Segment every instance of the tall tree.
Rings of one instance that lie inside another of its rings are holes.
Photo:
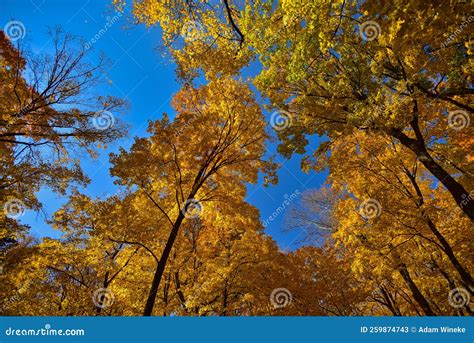
[[[3,211],[1,222],[0,241],[17,238],[19,225],[14,218],[27,207],[37,209],[41,207],[35,193],[44,185],[63,194],[72,181],[84,186],[88,182],[79,165],[79,151],[84,150],[92,156],[96,156],[97,146],[103,146],[125,134],[124,127],[110,111],[118,110],[125,105],[123,101],[115,97],[98,95],[96,88],[105,65],[103,59],[93,66],[87,62],[87,51],[79,39],[58,29],[51,32],[52,44],[52,53],[39,55],[21,44],[21,39],[15,47],[3,32],[0,32],[0,47],[3,55],[0,61],[0,150],[2,157],[0,164],[0,200]]]
[[[401,306],[400,302],[390,298],[385,287],[381,288],[384,306],[389,306],[391,313],[404,314],[419,310],[430,316],[436,313],[452,314],[454,309],[446,305],[446,296],[452,288],[461,287],[472,294],[471,257],[468,246],[472,233],[468,228],[470,220],[458,211],[452,211],[448,192],[442,188],[433,190],[431,181],[419,173],[421,164],[409,150],[392,138],[359,132],[349,136],[341,137],[330,145],[321,156],[307,162],[314,168],[328,168],[330,173],[329,181],[332,192],[343,193],[337,197],[331,196],[325,203],[323,215],[327,218],[329,210],[332,227],[330,238],[343,247],[352,260],[352,267],[358,274],[358,278],[369,279],[374,291],[378,284],[394,285],[400,289],[406,289],[415,306]],[[313,195],[319,192],[311,192],[309,197],[304,197],[305,211],[295,212],[297,222],[309,227],[310,236],[314,233],[313,222],[306,220],[313,217],[319,224],[321,215],[321,200]],[[318,231],[327,231],[326,226],[318,225]],[[434,291],[433,284],[438,284],[439,293]],[[407,248],[412,253],[406,254]]]
[[[257,182],[259,170],[268,171],[273,178],[273,164],[262,160],[267,137],[264,120],[259,107],[255,102],[249,88],[238,81],[230,79],[221,79],[195,89],[187,86],[175,96],[173,105],[177,113],[175,119],[171,124],[166,116],[161,120],[150,124],[149,132],[153,135],[149,138],[137,139],[129,152],[122,149],[119,155],[112,154],[112,175],[119,177],[116,183],[129,187],[138,187],[141,195],[147,201],[145,206],[155,206],[161,213],[162,227],[170,232],[158,262],[143,315],[151,315],[159,286],[173,246],[185,218],[190,216],[203,215],[217,211],[227,202],[232,204],[245,196],[245,182]]]
[[[283,141],[279,151],[288,156],[295,152],[304,153],[307,142],[306,136],[314,134],[325,135],[331,139],[359,130],[371,130],[396,138],[414,154],[437,182],[443,184],[459,207],[470,219],[474,221],[474,201],[464,201],[472,187],[472,171],[458,168],[464,158],[445,148],[458,133],[457,129],[471,130],[468,125],[473,111],[471,103],[473,90],[468,66],[471,50],[466,16],[471,10],[469,3],[428,1],[422,5],[397,1],[389,5],[376,1],[351,1],[339,0],[330,2],[272,1],[207,3],[183,2],[179,7],[167,2],[153,1],[134,1],[134,12],[136,19],[149,25],[160,23],[165,32],[165,40],[185,76],[193,78],[203,71],[209,80],[222,74],[237,73],[255,56],[264,66],[254,82],[276,109],[285,110],[290,123],[277,133]],[[180,31],[176,25],[168,26],[169,18],[179,17],[183,23],[198,23],[197,37],[185,35],[184,44],[173,48],[173,39]],[[225,37],[236,39],[224,44]]]

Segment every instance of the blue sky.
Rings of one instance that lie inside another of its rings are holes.
[[[131,105],[119,118],[130,125],[129,136],[112,144],[97,160],[85,159],[81,163],[86,173],[93,181],[84,192],[91,196],[104,196],[115,193],[116,189],[109,174],[108,152],[117,150],[121,146],[129,148],[135,136],[147,136],[146,129],[148,120],[159,119],[165,111],[173,118],[174,114],[170,104],[173,94],[179,90],[180,86],[175,77],[175,65],[158,50],[161,42],[161,31],[158,27],[147,30],[143,25],[132,25],[130,14],[126,13],[107,30],[94,45],[90,57],[92,62],[97,59],[99,53],[104,53],[111,65],[103,76],[104,81],[101,91],[126,99]],[[21,21],[25,26],[27,33],[25,39],[35,52],[45,52],[51,47],[47,31],[48,27],[60,26],[66,31],[82,37],[87,41],[96,35],[115,14],[110,4],[111,0],[80,0],[63,1],[57,0],[0,0],[0,26],[4,27],[11,20]],[[277,162],[283,164],[279,171],[279,185],[264,188],[261,184],[249,185],[247,200],[260,209],[262,222],[267,218],[283,203],[285,199],[297,190],[301,193],[306,189],[319,187],[324,181],[326,175],[313,173],[307,174],[300,172],[300,156],[295,156],[290,160],[286,160],[277,154]],[[43,202],[45,214],[28,211],[19,220],[32,226],[32,235],[38,237],[49,236],[58,238],[61,234],[53,230],[44,222],[45,216],[50,216],[66,200],[44,189],[39,194],[39,198]],[[266,228],[266,232],[274,238],[282,249],[293,249],[299,232],[284,232],[284,213],[280,213]],[[310,139],[310,149],[316,149],[319,138]],[[276,150],[276,143],[271,143],[268,154],[274,154]],[[254,66],[247,70],[246,74],[253,74],[258,67]],[[266,113],[268,119],[271,113]]]

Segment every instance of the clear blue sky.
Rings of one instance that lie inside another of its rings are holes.
[[[136,26],[131,23],[129,13],[125,13],[94,45],[91,60],[96,59],[99,52],[103,52],[112,64],[103,79],[112,81],[104,84],[104,90],[109,94],[127,99],[131,107],[119,118],[130,125],[129,136],[115,143],[96,160],[86,159],[82,161],[83,168],[92,181],[85,192],[91,196],[105,196],[116,191],[109,173],[108,152],[117,150],[120,145],[128,149],[135,136],[146,136],[147,120],[160,118],[163,112],[174,115],[170,102],[173,94],[179,90],[180,86],[175,77],[175,66],[168,58],[163,58],[157,48],[161,42],[161,31],[158,27],[148,30],[142,25]],[[104,27],[108,17],[112,18],[115,14],[111,6],[111,0],[62,0],[0,0],[0,27],[12,20],[19,20],[25,25],[27,32],[25,39],[35,52],[45,51],[50,47],[47,32],[48,27],[60,26],[66,31],[82,37],[88,41]],[[277,161],[283,164],[279,172],[279,184],[265,188],[261,185],[249,185],[247,200],[260,209],[262,221],[268,218],[285,200],[285,195],[290,195],[296,191],[302,192],[306,189],[319,187],[325,180],[326,175],[313,173],[307,174],[300,172],[300,156],[295,156],[289,161],[277,155]],[[284,213],[280,213],[268,226],[266,232],[274,238],[282,249],[293,249],[298,232],[283,232]],[[46,216],[28,210],[19,220],[32,226],[32,235],[39,237],[59,237],[60,233],[53,230],[44,222]],[[66,200],[44,189],[38,195],[44,206],[44,211],[48,217]],[[316,149],[319,138],[311,139],[310,149]],[[276,147],[275,144],[269,146],[269,154],[275,153]],[[254,66],[245,72],[250,74],[258,67]],[[266,113],[268,119],[270,114]]]

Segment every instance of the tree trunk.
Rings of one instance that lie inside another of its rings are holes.
[[[385,306],[391,311],[394,316],[401,316],[401,314],[395,303],[394,299],[393,298],[389,293],[389,292],[382,287],[380,289],[385,300]]]
[[[401,144],[410,149],[418,158],[428,171],[440,181],[447,189],[449,191],[461,210],[474,222],[474,202],[470,197],[469,192],[459,183],[441,166],[433,159],[426,149],[424,143],[418,139],[414,139],[409,137],[399,129],[393,129],[390,133],[393,137],[399,140]]]
[[[181,285],[179,277],[179,272],[175,272],[174,277],[175,275],[175,283],[176,293],[180,301],[183,308],[184,308],[185,312],[188,312],[188,310],[186,306],[186,300],[183,293],[181,289]]]
[[[143,314],[145,316],[151,316],[156,298],[158,289],[171,251],[175,240],[177,236],[180,226],[184,218],[184,214],[180,211],[171,231],[164,249],[156,269],[152,283],[146,303]]]
[[[474,291],[474,282],[469,272],[464,268],[456,257],[451,247],[442,234],[438,231],[433,222],[429,219],[428,224],[430,228],[433,233],[437,238],[443,248],[443,250],[450,261],[454,267],[458,272],[464,284],[468,290],[472,295]]]
[[[227,309],[228,295],[227,282],[224,286],[223,293],[222,305],[223,309],[222,312],[222,316],[227,316]]]
[[[428,301],[421,292],[413,280],[405,264],[400,257],[397,252],[393,250],[392,252],[397,269],[400,274],[404,280],[411,292],[415,301],[419,304],[425,314],[429,316],[436,316],[431,307]],[[389,244],[389,248],[393,249],[392,244]]]
[[[104,301],[105,299],[105,295],[103,294],[101,294],[99,300],[98,298],[99,303],[96,307],[96,314],[99,315],[100,315],[103,308]],[[103,288],[106,289],[108,288],[109,283],[108,276],[109,278],[109,273],[107,270],[104,277]]]
[[[464,268],[460,262],[456,257],[452,248],[447,240],[443,236],[429,216],[428,217],[422,207],[424,204],[424,198],[421,189],[420,189],[416,180],[416,176],[411,174],[407,172],[406,174],[410,180],[414,188],[418,198],[415,202],[421,213],[426,221],[429,228],[438,240],[441,245],[443,251],[446,255],[454,267],[458,272],[464,284],[471,294],[472,295],[474,291],[474,283],[473,279],[468,270]]]
[[[399,265],[398,270],[401,275],[405,281],[411,292],[415,300],[420,306],[425,314],[429,316],[434,316],[436,315],[431,308],[430,304],[420,291],[417,286],[412,279],[409,272],[404,263]]]

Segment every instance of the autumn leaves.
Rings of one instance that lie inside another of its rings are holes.
[[[472,83],[469,62],[472,56],[470,37],[457,31],[470,7],[465,4],[426,2],[422,6],[398,0],[388,7],[377,1],[283,1],[276,3],[261,0],[241,7],[238,2],[149,1],[135,1],[131,6],[135,19],[149,27],[159,23],[163,31],[163,40],[177,64],[177,73],[184,86],[173,98],[174,120],[165,115],[149,125],[147,137],[136,138],[131,148],[111,154],[111,175],[123,192],[105,199],[93,199],[76,190],[71,192],[69,202],[54,214],[50,224],[65,234],[62,239],[33,242],[11,217],[2,228],[5,299],[16,299],[2,305],[6,314],[136,315],[472,315],[473,278],[472,223],[474,212],[472,165]],[[69,144],[76,144],[93,153],[93,143],[103,144],[124,134],[117,126],[78,110],[60,111],[54,109],[57,99],[67,100],[81,94],[76,82],[57,86],[54,79],[69,79],[61,71],[53,78],[47,100],[37,95],[35,105],[21,112],[11,99],[24,99],[29,89],[25,81],[15,82],[25,63],[20,56],[1,72],[8,95],[2,95],[2,152],[6,158],[2,166],[2,190],[40,208],[34,192],[44,183],[63,193],[70,181],[88,181],[69,154]],[[246,184],[256,182],[261,174],[266,183],[276,183],[276,164],[264,159],[271,126],[278,137],[278,152],[285,157],[303,154],[301,168],[310,173],[328,171],[326,186],[297,193],[286,212],[288,228],[306,232],[305,245],[293,252],[280,252],[276,243],[264,233],[258,210],[245,201]],[[39,144],[49,146],[61,156],[54,164],[43,156]],[[103,113],[122,104],[119,100],[106,98],[95,113]],[[59,45],[58,64],[68,70],[67,50]],[[265,120],[257,91],[268,105],[269,123]],[[317,147],[309,146],[309,137],[319,135],[324,141]],[[251,62],[256,75],[242,78]],[[68,140],[55,127],[68,128]],[[120,11],[126,4],[119,0],[113,2]],[[16,51],[3,39],[1,47]],[[95,120],[95,130],[85,124]]]
[[[259,107],[255,102],[249,88],[241,83],[231,79],[220,79],[198,88],[186,87],[177,94],[172,102],[177,114],[175,119],[171,124],[166,116],[160,121],[150,124],[151,137],[147,139],[137,139],[130,153],[123,151],[118,155],[111,155],[112,168],[111,174],[118,177],[117,183],[130,188],[135,187],[139,202],[135,206],[142,206],[142,211],[153,206],[163,219],[157,228],[169,233],[158,261],[143,315],[152,315],[156,297],[168,260],[185,219],[199,217],[203,226],[207,223],[206,218],[210,218],[213,225],[220,223],[225,227],[230,219],[225,216],[231,214],[224,208],[239,208],[244,201],[246,182],[256,182],[259,171],[263,171],[265,163],[262,159],[267,138],[264,120]],[[148,237],[147,241],[153,242],[157,237]],[[126,240],[138,241],[135,236]],[[198,214],[189,213],[197,209]],[[130,169],[131,165],[140,167]]]
[[[272,5],[264,0],[242,7],[236,2],[227,7],[195,3],[189,8],[183,0],[172,6],[166,3],[135,1],[133,9],[136,18],[148,26],[160,24],[164,32],[164,40],[178,64],[181,79],[192,80],[201,72],[209,81],[227,75],[238,75],[251,60],[257,59],[262,67],[250,81],[271,103],[271,123],[280,139],[279,152],[288,157],[295,153],[304,154],[302,167],[309,172],[328,169],[331,196],[327,202],[331,234],[326,253],[336,250],[342,268],[350,268],[353,278],[369,285],[372,302],[354,306],[363,313],[424,314],[428,315],[454,313],[447,299],[452,289],[465,289],[470,298],[473,292],[471,239],[474,204],[472,190],[472,131],[469,124],[472,113],[472,86],[468,61],[472,55],[470,36],[459,29],[465,30],[471,8],[466,4],[457,4],[455,11],[449,3],[429,2],[421,6],[400,1],[386,5],[376,1],[360,3],[355,1],[305,2],[288,0]],[[206,39],[188,40],[175,44],[180,25],[192,20],[199,22]],[[302,218],[318,217],[321,206],[310,201]],[[307,137],[316,134],[328,139],[318,148],[309,147]],[[325,306],[325,310],[343,314],[353,305],[346,300],[345,305]],[[462,307],[454,310],[458,314],[472,314],[467,296]],[[181,18],[170,25],[169,18]]]

